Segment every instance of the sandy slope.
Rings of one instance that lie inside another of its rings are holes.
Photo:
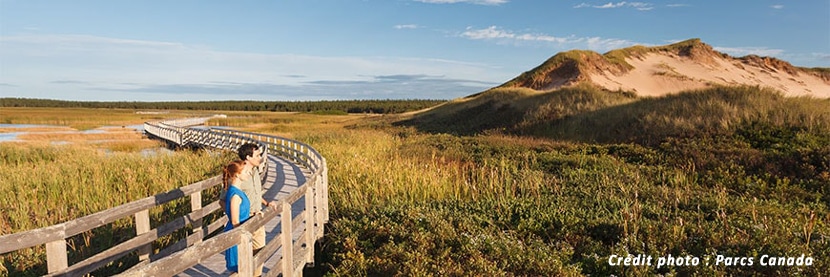
[[[796,77],[784,71],[778,71],[771,67],[765,67],[746,65],[735,59],[718,57],[706,62],[702,62],[687,58],[658,53],[649,53],[640,58],[630,58],[626,60],[634,69],[620,76],[616,76],[608,72],[602,72],[589,75],[591,81],[610,90],[620,89],[624,90],[635,91],[641,96],[659,96],[692,89],[704,88],[712,84],[734,85],[739,84],[756,85],[760,84],[780,90],[787,96],[811,96],[819,98],[830,98],[830,81],[825,81],[815,76],[800,72]]]

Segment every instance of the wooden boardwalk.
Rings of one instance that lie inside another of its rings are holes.
[[[268,201],[274,201],[285,198],[307,180],[311,172],[281,157],[272,155],[268,155],[266,176],[263,182],[263,197]],[[226,271],[225,264],[224,253],[219,253],[208,258],[197,265],[177,275],[178,276],[228,276],[230,272]],[[276,217],[265,224],[266,236],[266,240],[270,241],[280,233],[280,218]],[[296,217],[302,212],[305,207],[305,199],[303,197],[292,205],[292,217]],[[265,263],[263,274],[264,275],[270,270],[269,265],[274,266],[281,257],[281,249],[276,254],[270,257]],[[295,232],[295,240],[299,237],[300,231],[305,226],[299,226]]]
[[[125,276],[224,276],[229,274],[225,268],[223,251],[235,245],[239,246],[240,276],[252,276],[255,263],[264,265],[263,276],[302,276],[304,266],[313,265],[315,244],[323,235],[328,216],[328,168],[324,157],[309,145],[295,140],[268,135],[224,129],[194,128],[186,127],[203,124],[211,118],[188,118],[145,123],[144,128],[149,137],[163,140],[171,147],[203,148],[236,151],[243,143],[257,143],[267,155],[263,178],[264,198],[277,204],[275,210],[265,209],[264,213],[227,232],[220,231],[227,220],[225,216],[207,222],[204,218],[220,209],[218,201],[203,203],[203,192],[221,185],[221,176],[214,177],[55,225],[11,234],[0,235],[0,254],[33,247],[45,247],[48,276],[83,276],[131,254],[137,255],[140,261],[137,265],[119,274]],[[70,263],[69,256],[75,250],[68,247],[67,239],[123,219],[133,220],[136,235],[80,261]],[[177,200],[190,202],[190,211],[180,216],[172,216],[169,221],[151,223],[149,210]],[[251,248],[252,232],[262,226],[266,229],[266,246],[255,255]],[[154,242],[160,238],[186,230],[178,241],[159,249],[154,249]]]

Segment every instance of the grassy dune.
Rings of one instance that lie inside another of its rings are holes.
[[[687,92],[658,98],[647,98],[636,101],[610,106],[587,104],[594,107],[580,113],[570,113],[565,116],[559,116],[545,106],[531,112],[513,131],[537,136],[580,141],[608,143],[626,143],[630,142],[648,145],[657,144],[669,137],[688,137],[727,134],[754,124],[758,124],[790,128],[810,133],[830,131],[830,100],[821,100],[809,98],[786,98],[772,90],[753,87],[720,87],[718,88]]]
[[[480,94],[468,99],[458,100],[435,108],[427,113],[397,122],[397,126],[411,126],[421,131],[467,135],[501,133],[589,143],[634,143],[646,145],[658,144],[669,137],[684,137],[707,136],[731,133],[752,124],[789,127],[809,132],[821,132],[830,131],[830,99],[794,98],[783,97],[774,90],[755,87],[719,87],[656,98],[636,98],[625,92],[609,92],[587,85],[542,92],[526,89],[497,88]]]

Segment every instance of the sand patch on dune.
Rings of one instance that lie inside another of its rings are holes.
[[[770,67],[758,66],[745,64],[738,59],[726,59],[718,57],[711,61],[705,63],[688,58],[659,53],[649,53],[637,58],[629,58],[625,60],[635,68],[619,76],[606,71],[589,75],[592,82],[610,90],[622,90],[633,91],[642,96],[660,96],[688,90],[705,88],[714,85],[759,85],[776,89],[780,91],[786,96],[810,96],[820,98],[830,98],[830,82],[804,72],[800,72],[795,75]]]

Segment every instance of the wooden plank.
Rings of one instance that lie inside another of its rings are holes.
[[[196,211],[202,209],[202,203],[201,190],[190,195],[191,203],[191,211]],[[203,219],[199,218],[194,220],[192,225],[194,234],[198,235],[200,240],[205,235],[202,229]]]
[[[292,230],[297,230],[304,222],[303,220],[308,213],[307,211],[302,211],[295,217],[301,220],[292,220],[291,226]]]
[[[135,214],[136,237],[150,231],[151,229],[149,217],[149,210],[145,209]],[[148,260],[152,250],[152,243],[148,243],[138,249],[138,256],[140,261]]]
[[[303,242],[307,245],[305,246],[313,249],[314,245],[314,236],[315,222],[313,210],[313,205],[314,199],[313,190],[309,189],[306,189],[305,198],[305,226],[304,224],[306,240]],[[309,251],[305,258],[306,263],[314,263],[313,251]]]
[[[297,230],[301,230],[299,235],[297,235],[297,238],[293,246],[294,252],[297,253],[299,249],[306,247],[304,242],[307,237],[310,233],[305,231],[305,229],[301,229],[295,228],[295,232]],[[295,262],[301,261],[305,261],[305,259],[295,259]],[[302,257],[304,256],[296,255],[295,253],[295,257]]]
[[[229,232],[223,233],[213,238],[198,243],[181,251],[152,263],[130,269],[121,276],[170,276],[183,271],[197,264],[205,258],[223,251],[238,243],[243,233],[247,233],[247,231],[240,229],[235,229]]]
[[[264,277],[269,277],[286,276],[282,270],[284,264],[283,260],[280,260],[276,262],[276,263],[268,272],[263,274]]]
[[[283,265],[282,272],[285,274],[293,274],[293,257],[292,244],[293,246],[292,229],[291,210],[291,205],[287,202],[283,202],[282,205],[281,221],[282,241],[283,257],[282,255]]]
[[[254,275],[254,265],[252,239],[253,241],[252,234],[248,232],[243,232],[238,242],[237,248],[238,258],[238,272],[239,276],[245,277]]]
[[[149,260],[141,262],[135,266],[140,266],[147,263],[161,259],[170,255],[176,252],[180,251],[197,243],[202,241],[205,237],[198,237],[197,234],[193,234],[161,250],[157,253],[151,256]],[[223,217],[218,220],[212,223],[207,226],[202,227],[202,231],[206,234],[211,234],[216,231],[223,228],[227,221],[227,217]]]
[[[145,245],[152,242],[161,237],[171,234],[192,222],[191,218],[201,218],[213,211],[206,209],[202,209],[192,213],[175,219],[143,234],[137,236],[113,247],[75,264],[61,271],[55,272],[56,275],[76,276],[86,274],[111,262],[116,260]],[[219,203],[214,203],[217,207]]]
[[[142,210],[147,209],[164,204],[193,193],[199,191],[221,184],[221,176],[216,176],[211,178],[188,185],[188,186],[145,198],[103,211],[71,221],[66,222],[66,236],[70,237],[81,233],[113,222],[117,220],[134,214]]]
[[[0,236],[0,254],[1,254],[25,248],[41,245],[46,243],[66,239],[65,230],[65,223],[51,226],[32,230],[8,235]]]
[[[47,261],[47,269],[49,273],[56,272],[67,268],[68,264],[66,246],[66,242],[63,238],[59,240],[53,241],[46,243]]]
[[[301,276],[302,274],[302,270],[305,266],[307,264],[304,260],[300,259],[298,259],[298,260],[294,262],[293,268],[293,272],[294,272],[293,276]],[[313,255],[313,251],[309,251],[311,250],[311,248],[301,247],[296,249],[295,250],[295,255],[301,257],[309,254]]]
[[[280,201],[281,202],[292,204],[298,201],[300,199],[299,198],[303,197],[305,193],[308,188],[309,181],[307,180],[306,182],[302,184],[288,196]]]
[[[264,264],[268,258],[276,253],[282,245],[282,234],[277,234],[271,241],[267,242],[265,246],[259,251],[255,257],[255,264]],[[279,270],[281,267],[275,267],[271,270]]]
[[[321,237],[323,232],[322,228],[323,224],[322,208],[321,204],[322,200],[322,177],[314,183],[314,197],[313,195],[314,203],[314,211],[313,209],[314,217],[314,224],[313,228],[314,232],[314,236],[315,241]]]

